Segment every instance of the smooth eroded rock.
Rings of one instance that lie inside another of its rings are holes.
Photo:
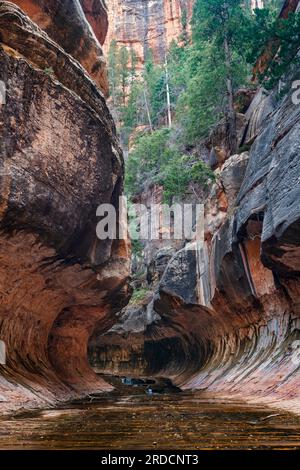
[[[87,358],[87,343],[95,327],[104,332],[115,323],[115,313],[121,309],[128,297],[126,282],[129,270],[128,251],[125,243],[99,240],[96,235],[96,209],[100,203],[111,203],[116,207],[123,185],[123,157],[117,141],[114,125],[102,94],[80,65],[36,26],[14,5],[0,2],[0,79],[6,84],[6,103],[0,106],[0,331],[0,339],[5,342],[7,361],[1,368],[0,390],[5,399],[3,408],[49,404],[88,393],[110,389],[90,368]],[[47,64],[51,65],[52,71],[47,70]]]

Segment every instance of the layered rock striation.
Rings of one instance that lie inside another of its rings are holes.
[[[110,203],[118,208],[118,199],[123,187],[123,157],[117,141],[114,124],[102,93],[83,66],[67,52],[57,24],[51,24],[52,16],[45,16],[51,38],[26,16],[17,6],[7,2],[0,2],[0,79],[6,86],[6,101],[0,107],[0,338],[6,344],[6,364],[0,366],[0,407],[4,410],[16,407],[49,404],[94,392],[111,389],[91,370],[87,357],[87,345],[94,328],[104,332],[115,323],[115,314],[127,302],[128,250],[124,242],[100,241],[96,235],[96,209],[100,203]],[[74,28],[73,46],[81,42],[82,30]],[[47,15],[52,11],[48,4]],[[76,30],[79,36],[76,42]]]
[[[195,250],[182,249],[174,255],[168,264],[150,303],[135,315],[136,321],[146,311],[148,315],[142,334],[132,320],[128,329],[128,316],[123,318],[117,331],[113,329],[101,338],[92,337],[91,362],[109,371],[112,367],[120,373],[130,370],[132,374],[167,376],[183,388],[205,389],[229,397],[236,397],[286,408],[300,413],[299,378],[299,330],[300,320],[299,301],[300,187],[299,141],[300,107],[294,104],[290,93],[279,101],[260,89],[245,115],[241,142],[247,140],[250,151],[231,156],[216,171],[218,177],[205,204],[205,242]],[[134,354],[123,355],[124,350],[131,350]],[[105,366],[105,357],[109,366]]]
[[[299,377],[300,358],[299,307],[299,246],[300,242],[299,211],[300,173],[298,136],[300,123],[300,108],[293,103],[291,93],[280,100],[274,94],[260,88],[255,95],[252,90],[241,90],[237,118],[239,154],[231,156],[228,146],[226,123],[220,121],[200,150],[201,158],[215,170],[217,180],[205,202],[205,241],[194,250],[180,249],[173,242],[168,248],[165,242],[148,243],[144,249],[147,268],[147,278],[152,295],[147,295],[140,305],[133,305],[123,311],[118,324],[103,335],[93,334],[89,348],[90,361],[96,370],[119,374],[167,376],[183,388],[206,389],[225,396],[258,401],[300,412]],[[115,38],[126,45],[130,44],[138,50],[142,62],[151,18],[145,1],[139,15],[140,2],[116,2],[119,14],[114,27]],[[274,41],[269,44],[256,65],[254,74],[265,69],[280,45]],[[299,1],[285,0],[279,16],[285,18],[298,8]],[[151,198],[146,190],[139,198],[147,204]],[[137,39],[136,31],[143,32],[144,43]],[[264,2],[252,2],[253,8],[261,7]],[[159,188],[150,188],[150,196],[158,193]],[[157,57],[161,58],[164,52],[157,51]],[[165,43],[161,42],[161,51],[165,51]],[[165,17],[153,11],[157,18]],[[151,2],[154,9],[157,2]]]
[[[186,17],[187,29],[192,13],[194,0],[109,0],[107,3],[108,10],[109,26],[104,48],[107,53],[112,40],[116,40],[118,45],[133,49],[136,52],[138,60],[138,67],[142,68],[148,51],[151,49],[154,60],[158,63],[164,63],[166,54],[168,47],[173,40],[177,41],[185,27],[182,21]]]
[[[74,57],[81,64],[105,95],[108,95],[108,82],[105,61],[101,46],[104,42],[107,33],[108,21],[105,3],[101,0],[16,0],[13,3],[19,6],[32,20],[37,25],[46,32],[48,36],[64,49],[64,51]],[[23,46],[29,48],[28,43]]]

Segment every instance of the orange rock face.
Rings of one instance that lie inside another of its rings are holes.
[[[13,2],[20,7],[26,14],[58,44],[69,54],[78,60],[100,88],[106,96],[108,93],[108,84],[105,60],[103,54],[102,49],[100,44],[104,42],[107,30],[107,16],[104,4],[101,0],[88,1],[84,0],[80,3],[80,0],[59,2],[58,0],[17,0]]]
[[[124,45],[135,50],[139,60],[139,66],[141,67],[145,59],[146,54],[149,49],[153,51],[154,60],[158,63],[162,63],[165,59],[166,51],[172,40],[178,40],[179,37],[183,30],[182,23],[182,14],[185,9],[188,22],[191,17],[194,0],[110,0],[108,3],[108,9],[109,27],[107,37],[104,46],[105,53],[107,54],[111,41],[116,40],[119,45]]]
[[[107,33],[108,29],[108,23],[107,8],[104,0],[80,0],[81,5],[85,15],[91,26],[97,38],[101,45],[103,45],[106,38]]]
[[[6,345],[6,363],[1,365],[0,382],[1,410],[54,403],[92,392],[111,389],[90,369],[87,357],[87,344],[93,330],[106,331],[115,323],[115,314],[127,301],[128,293],[126,281],[129,273],[129,255],[125,245],[110,241],[100,241],[96,234],[96,209],[102,203],[112,203],[115,207],[123,186],[123,156],[118,144],[114,124],[103,95],[82,66],[67,53],[12,3],[0,2],[0,80],[5,83],[7,92],[5,104],[0,104],[0,153],[1,157],[0,192],[0,338]]]
[[[244,130],[251,129],[253,139],[250,151],[232,156],[216,171],[217,179],[205,204],[205,242],[196,250],[181,249],[169,261],[149,304],[127,314],[119,324],[102,337],[93,337],[90,346],[90,356],[93,364],[106,371],[115,370],[122,373],[163,376],[168,377],[184,389],[199,389],[210,390],[227,398],[237,398],[284,408],[300,413],[299,338],[300,312],[299,307],[300,271],[299,252],[300,241],[299,178],[300,172],[298,142],[300,123],[300,107],[294,106],[290,96],[266,106],[264,95],[259,90],[247,115]],[[146,322],[141,332],[140,320],[146,311]],[[223,132],[218,135],[222,140]]]

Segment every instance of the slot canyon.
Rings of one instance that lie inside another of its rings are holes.
[[[6,85],[5,101],[0,106],[0,340],[6,352],[0,368],[0,449],[22,448],[22,440],[30,448],[66,448],[141,448],[247,448],[260,447],[259,442],[243,441],[246,432],[262,440],[261,448],[284,447],[300,448],[300,135],[300,106],[293,103],[293,88],[279,99],[265,87],[242,88],[235,106],[237,117],[237,151],[231,152],[226,121],[222,119],[196,149],[197,157],[211,169],[215,179],[197,194],[190,192],[186,201],[204,204],[204,241],[191,249],[185,240],[153,240],[142,243],[142,257],[136,260],[130,240],[100,240],[96,233],[98,205],[111,203],[119,214],[119,198],[124,194],[125,150],[121,146],[112,108],[107,60],[111,40],[136,52],[138,73],[142,75],[148,49],[152,49],[154,64],[165,64],[168,47],[183,33],[182,12],[191,20],[194,0],[21,0],[12,2],[0,1],[0,81]],[[163,189],[159,183],[146,183],[134,200],[147,206],[163,203]],[[173,413],[175,429],[181,411],[188,416],[170,445],[167,429],[153,439],[153,427]],[[85,415],[90,424],[71,445],[66,437]],[[232,419],[236,440],[206,437],[218,425],[225,436]],[[279,11],[282,18],[299,11],[299,1],[284,0]],[[254,78],[273,57],[268,46],[255,65]],[[273,413],[275,426],[266,431],[253,431],[253,419],[260,427]],[[197,429],[197,412],[211,417],[210,428]],[[136,412],[127,407],[128,380],[134,383],[132,398]],[[143,388],[151,389],[166,388],[166,393],[149,397]],[[26,438],[15,426],[20,416],[28,433]],[[135,291],[145,287],[146,294],[139,301],[133,301]],[[101,427],[108,420],[112,424],[108,436]],[[144,441],[138,434],[148,419]],[[47,433],[42,443],[37,436]],[[117,227],[124,223],[118,215]],[[110,410],[116,404],[115,414]]]

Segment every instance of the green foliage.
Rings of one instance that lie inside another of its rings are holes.
[[[252,20],[249,10],[245,8],[243,0],[196,0],[192,22],[193,38],[193,43],[189,50],[186,69],[186,73],[189,78],[186,89],[180,98],[179,105],[184,142],[192,144],[207,135],[212,126],[222,117],[228,113],[230,107],[228,100],[228,81],[229,79],[233,93],[241,86],[246,84],[249,76],[249,67],[246,60],[248,46],[243,40],[244,32],[248,31]],[[226,58],[225,39],[229,49],[229,57]]]
[[[125,186],[128,193],[133,194],[139,191],[147,180],[154,181],[157,177],[162,167],[166,161],[171,161],[178,152],[168,147],[168,140],[170,133],[169,129],[163,128],[152,133],[143,135],[138,138],[129,156],[126,167],[126,171]]]
[[[114,39],[110,45],[108,55],[108,77],[110,85],[111,90],[111,94],[113,101],[114,106],[116,106],[116,100],[117,90],[119,83],[118,71],[117,66],[117,43]]]
[[[130,305],[138,305],[143,302],[150,292],[150,291],[151,290],[146,288],[142,287],[138,289],[135,289],[132,296],[130,301]]]
[[[172,201],[172,198],[177,196],[182,197],[187,193],[190,184],[197,184],[205,188],[209,182],[214,180],[214,173],[209,169],[205,163],[200,160],[195,160],[194,156],[183,155],[185,156],[179,156],[169,162],[162,168],[162,172],[159,181],[164,186],[164,197],[166,201]]]
[[[44,71],[45,74],[50,76],[54,74],[54,71],[52,67],[47,67],[49,68],[45,68]]]
[[[212,65],[212,57],[209,44],[201,48],[192,47],[190,51],[188,66],[190,78],[185,91],[183,91],[179,99],[177,111],[178,115],[178,119],[183,129],[183,140],[185,144],[192,144],[196,142],[207,135],[212,125],[221,118],[224,107],[224,63],[220,60],[216,60],[215,68]]]
[[[177,103],[180,96],[185,90],[187,85],[188,79],[188,70],[187,63],[189,59],[190,52],[190,48],[187,46],[183,46],[179,45],[173,40],[170,45],[168,56],[168,65],[169,79],[172,107],[176,110]]]
[[[179,40],[184,44],[182,45],[187,46],[189,42],[189,33],[188,28],[189,24],[188,19],[188,15],[187,8],[183,6],[182,8],[181,23],[182,32],[180,36],[179,35]]]
[[[129,194],[134,194],[140,191],[146,184],[158,182],[163,185],[166,198],[182,197],[193,184],[204,186],[215,177],[204,163],[188,155],[188,149],[209,135],[211,129],[220,119],[226,118],[230,124],[230,114],[235,116],[233,97],[236,91],[242,86],[251,87],[252,69],[258,58],[268,48],[275,57],[260,78],[262,84],[268,88],[272,88],[287,71],[291,65],[297,61],[296,57],[300,44],[300,14],[290,14],[288,19],[278,19],[279,2],[274,0],[265,0],[266,8],[251,11],[250,1],[238,0],[195,0],[192,22],[192,38],[190,38],[186,10],[183,10],[181,21],[183,34],[170,45],[165,64],[155,64],[151,50],[148,51],[142,74],[136,74],[137,58],[133,51],[117,47],[116,43],[112,42],[109,53],[109,72],[114,104],[118,111],[122,141],[127,143],[133,130],[140,126],[144,129],[144,134],[139,136],[130,152],[126,167],[126,189]],[[170,103],[172,114],[172,129],[166,129],[168,109],[167,88],[170,92]]]
[[[300,13],[290,13],[287,19],[278,18],[276,11],[271,9],[255,10],[255,19],[251,29],[249,30],[248,41],[250,47],[247,59],[249,63],[255,63],[265,50],[268,48],[268,55],[269,63],[263,73],[259,75],[260,82],[268,89],[272,89],[287,72],[293,64],[299,63],[299,57],[296,57],[300,47]]]
[[[127,90],[131,83],[133,83],[136,75],[136,71],[137,57],[135,53],[131,48],[130,52],[125,46],[119,47],[114,39],[110,45],[108,55],[108,74],[114,110],[118,113],[123,113],[126,106],[126,101],[128,90]]]
[[[149,134],[145,135],[139,138],[129,156],[126,168],[126,178],[125,183],[128,194],[133,194],[141,191],[145,182],[155,182],[163,185],[165,199],[169,200],[175,196],[184,196],[187,191],[190,184],[195,183],[206,186],[208,182],[214,179],[214,174],[202,161],[198,160],[191,156],[181,155],[178,149],[170,144],[171,131],[168,129],[161,129]]]
[[[250,10],[244,7],[244,0],[196,0],[194,8],[194,12],[192,21],[193,33],[193,40],[197,42],[206,41],[213,41],[216,46],[223,48],[223,42],[226,36],[232,45],[236,45],[238,44],[245,48],[245,45],[243,39],[239,34],[241,30],[245,25],[250,15]]]
[[[182,28],[185,33],[187,30],[188,25],[187,10],[188,9],[184,8],[182,9],[181,24]]]
[[[118,51],[118,55],[117,60],[118,60],[117,65],[118,76],[120,80],[121,94],[121,101],[123,106],[127,105],[126,104],[126,87],[127,87],[130,74],[129,61],[129,53],[126,47],[122,46]]]
[[[130,76],[132,84],[136,76],[136,68],[138,60],[137,54],[135,52],[133,48],[131,48],[130,51]]]
[[[121,116],[122,124],[120,132],[127,137],[123,141],[127,146],[128,144],[129,138],[134,128],[141,124],[146,122],[147,118],[145,107],[145,103],[143,93],[143,89],[141,83],[136,80],[131,87],[130,93],[127,99],[126,106],[122,108],[121,112]]]
[[[147,56],[144,69],[143,76],[143,84],[147,102],[149,109],[151,122],[153,126],[161,124],[161,118],[165,115],[166,109],[166,99],[165,76],[164,71],[162,66],[159,66],[154,63],[152,52],[153,51],[149,50]]]
[[[143,247],[139,239],[133,239],[135,238],[131,239],[132,252],[134,256],[139,257],[143,256],[142,255]]]

